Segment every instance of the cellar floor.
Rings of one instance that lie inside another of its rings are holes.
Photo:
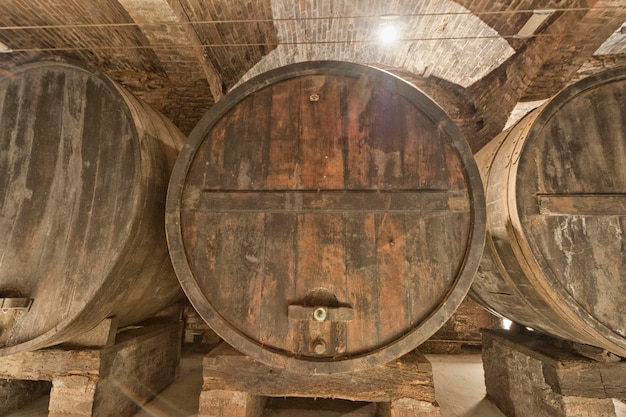
[[[462,355],[426,355],[432,364],[435,382],[436,397],[441,407],[442,417],[505,417],[485,396],[484,377],[480,354],[464,354]],[[143,407],[134,417],[197,417],[198,400],[202,382],[201,375],[202,354],[183,354],[179,373],[174,383],[161,393],[155,400]],[[268,404],[264,417],[373,417],[374,407],[367,403],[353,403],[348,401],[301,399],[276,399]],[[5,417],[46,417],[47,397],[42,399],[19,411]],[[626,417],[626,404],[615,401],[617,417]],[[314,408],[318,411],[307,411]]]

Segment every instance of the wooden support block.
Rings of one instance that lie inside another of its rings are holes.
[[[323,375],[316,374],[312,375],[290,373],[281,369],[272,368],[255,361],[223,343],[205,357],[203,363],[203,390],[201,394],[199,417],[227,415],[232,414],[215,414],[226,407],[245,409],[232,415],[244,417],[255,416],[266,397],[330,398],[378,403],[378,414],[390,417],[418,416],[423,417],[440,417],[439,407],[435,400],[431,365],[423,355],[415,351],[387,364],[363,371]]]
[[[147,403],[172,382],[176,374],[180,358],[180,350],[182,334],[182,323],[165,322],[165,323],[136,328],[119,334],[115,345],[104,350],[100,370],[100,375],[94,400],[94,417],[111,417],[132,416],[137,410],[139,405]]]
[[[484,330],[483,335],[483,361],[487,394],[507,416],[526,417],[548,416],[552,417],[615,417],[615,411],[612,398],[622,399],[626,398],[626,362],[598,362],[581,355],[567,344],[536,332],[527,332],[513,333],[502,330]]]
[[[118,328],[119,319],[112,317],[104,320],[91,330],[64,342],[65,346],[73,348],[96,348],[110,346],[114,344]]]
[[[593,346],[578,343],[574,342],[568,342],[568,346],[576,353],[598,362],[620,362],[622,358],[610,352],[605,349]]]
[[[182,332],[182,324],[169,321],[163,323],[155,323],[149,326],[140,326],[118,334],[117,343],[102,349],[88,349],[74,350],[66,347],[44,349],[31,352],[24,352],[6,357],[0,358],[0,378],[39,381],[52,381],[52,389],[50,390],[49,417],[130,417],[137,411],[138,405],[146,403],[173,381],[179,363]]]
[[[5,379],[36,380],[52,381],[55,377],[67,375],[71,372],[82,375],[92,375],[96,377],[99,375],[101,350],[71,350],[52,348],[27,352],[23,352],[0,358],[0,377]]]
[[[416,416],[421,417],[441,417],[439,406],[429,402],[416,400],[411,398],[400,398],[384,403],[379,403],[376,415],[382,417],[412,417]]]

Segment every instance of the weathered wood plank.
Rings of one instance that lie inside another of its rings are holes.
[[[336,111],[341,107],[341,100],[345,92],[346,85],[342,79],[320,75],[312,75],[308,77],[302,77],[301,88],[296,94],[300,94],[300,118],[298,122],[299,132],[299,183],[301,189],[318,189],[331,190],[344,188],[344,170],[342,148],[342,129],[341,120]],[[316,94],[320,97],[318,101],[311,101],[311,94]]]
[[[270,124],[270,131],[267,138],[268,144],[268,156],[265,160],[268,165],[267,170],[266,186],[268,190],[283,189],[296,189],[301,186],[299,177],[294,174],[300,167],[299,124],[293,122],[301,119],[301,96],[292,91],[300,91],[302,87],[297,83],[278,82],[271,87],[273,92],[271,107]]]
[[[184,210],[207,212],[321,212],[395,212],[466,211],[450,200],[465,200],[464,196],[459,196],[443,190],[365,191],[290,190],[270,191],[254,191],[206,190],[201,194],[200,198],[185,202]]]
[[[346,216],[345,238],[347,247],[346,258],[346,273],[353,284],[348,287],[347,297],[354,301],[352,305],[355,317],[351,324],[351,332],[361,335],[367,335],[367,338],[352,338],[347,341],[349,351],[353,351],[358,348],[371,349],[381,344],[381,333],[379,323],[370,319],[384,307],[385,300],[381,300],[381,293],[379,267],[376,244],[376,226],[375,213],[360,213]]]
[[[416,350],[392,362],[365,371],[326,375],[305,375],[292,373],[264,365],[242,354],[227,346],[221,345],[203,359],[203,391],[212,390],[239,391],[259,396],[277,397],[338,398],[356,401],[381,402],[402,398],[410,398],[433,403],[435,400],[431,366],[427,359]]]
[[[378,334],[381,339],[390,341],[399,338],[406,328],[411,326],[412,318],[410,309],[412,301],[407,298],[411,295],[409,289],[412,277],[407,273],[409,268],[406,252],[407,246],[407,225],[405,221],[406,217],[401,214],[376,214],[376,248],[379,265],[378,269],[379,279],[378,305],[383,307],[377,312],[378,320]],[[393,304],[394,308],[385,308]]]
[[[79,350],[43,349],[30,352],[21,352],[0,359],[0,378],[9,379],[40,380],[46,380],[51,381],[55,376],[62,375],[67,375],[73,371],[89,375],[97,376],[99,374],[101,355],[98,350]]]
[[[298,237],[296,265],[297,264],[295,290],[297,304],[316,305],[316,300],[328,307],[337,307],[336,303],[345,304],[350,304],[346,294],[347,284],[347,279],[343,265],[346,250],[345,243],[343,219],[342,214],[321,215],[316,213],[298,215]],[[291,334],[300,341],[297,353],[309,357],[323,356],[328,357],[345,355],[346,349],[346,323],[318,322],[303,321],[300,330],[300,334]]]

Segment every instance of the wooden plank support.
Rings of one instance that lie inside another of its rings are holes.
[[[179,363],[182,332],[182,324],[166,321],[145,326],[135,326],[131,329],[118,333],[116,343],[101,349],[74,349],[67,347],[58,347],[20,353],[0,358],[0,380],[50,381],[52,385],[50,392],[49,412],[48,417],[76,417],[80,416],[121,417],[131,416],[137,411],[138,405],[146,403],[173,381]],[[29,390],[12,393],[16,398],[30,395]]]
[[[585,416],[604,417],[614,417],[616,413],[612,399],[626,400],[626,361],[614,362],[596,361],[582,355],[568,343],[536,332],[510,332],[503,330],[483,330],[483,361],[487,394],[506,416],[524,417],[528,416],[575,417]]]
[[[80,349],[85,348],[100,348],[113,345],[117,334],[119,320],[113,317],[103,320],[94,328],[86,332],[63,343],[64,346]]]
[[[200,396],[199,417],[220,416],[224,415],[246,417],[261,416],[268,397],[325,398],[376,403],[377,415],[393,417],[407,416],[424,417],[440,417],[440,410],[435,398],[431,364],[421,353],[415,351],[387,364],[363,371],[321,375],[311,375],[291,373],[280,369],[268,367],[240,353],[223,342],[205,357],[203,363],[203,388]]]

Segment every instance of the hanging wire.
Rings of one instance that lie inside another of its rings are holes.
[[[34,25],[0,26],[0,31],[9,30],[61,29],[132,27],[150,26],[159,25],[163,26],[194,25],[244,24],[311,21],[330,20],[378,20],[386,17],[383,15],[356,15],[352,16],[331,16],[253,19],[198,20],[190,21],[163,21],[139,23],[133,22],[97,23]],[[532,13],[537,9],[518,9],[516,10],[482,11],[439,12],[393,15],[396,19],[407,19],[419,17],[454,16],[471,15],[477,16],[515,14],[522,13]],[[579,7],[549,8],[555,12],[599,11],[616,10],[625,10],[626,6],[618,6],[608,7],[593,8],[589,7]]]
[[[280,45],[300,45],[345,44],[360,44],[364,45],[381,43],[376,39],[370,40],[339,40],[317,41],[292,41],[271,43],[269,42],[264,42],[205,44],[162,44],[113,46],[58,47],[28,48],[12,48],[12,52],[39,52],[62,51],[89,51],[112,50],[173,49],[179,49],[184,48],[191,49],[200,47],[209,48],[227,48],[250,47],[266,47]],[[413,43],[418,42],[441,41],[478,40],[489,39],[503,39],[501,38],[517,39],[516,36],[486,35],[480,36],[461,36],[410,38],[397,39],[394,43]],[[546,34],[536,34],[532,37],[553,37],[558,35]],[[561,32],[558,36],[563,36]]]
[[[381,20],[387,16],[378,15],[356,15],[348,16],[299,17],[291,18],[241,19],[149,22],[144,23],[130,22],[34,25],[0,26],[0,34],[4,31],[78,29],[140,28],[144,26],[220,25],[253,24],[295,22],[311,22],[331,20]],[[228,48],[267,47],[283,45],[363,44],[363,45],[379,43],[377,39],[365,39],[361,40],[347,39],[334,40],[270,42],[207,43],[191,45],[187,44],[167,44],[100,46],[73,46],[12,48],[10,52],[44,52],[77,51],[126,50],[195,48],[199,47],[210,48]],[[408,14],[392,16],[397,20],[438,16],[482,16],[533,13],[536,9],[520,9],[516,10],[476,11],[442,12]],[[418,42],[472,40],[504,39],[518,39],[516,35],[485,34],[468,36],[435,36],[399,39],[395,42],[413,43]],[[626,9],[626,5],[611,7],[567,7],[550,9],[556,12],[574,12],[620,10]],[[557,35],[539,33],[531,37],[552,37]],[[559,37],[567,34],[559,33]]]

